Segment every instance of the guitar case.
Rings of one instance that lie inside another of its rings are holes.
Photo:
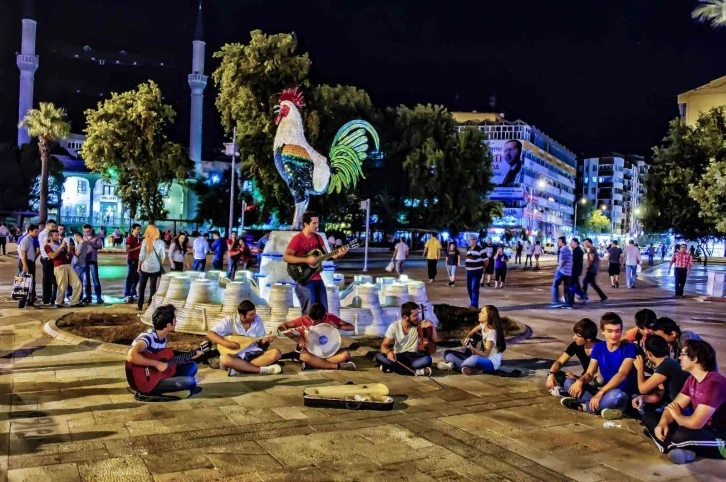
[[[303,397],[304,406],[315,408],[330,408],[354,410],[366,410],[389,411],[393,409],[394,399],[388,396],[389,390],[387,386],[379,383],[360,385],[350,383],[339,386],[309,387],[304,390]]]

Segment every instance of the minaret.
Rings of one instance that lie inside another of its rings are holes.
[[[23,5],[22,30],[22,38],[21,51],[16,57],[16,62],[20,72],[20,83],[19,100],[18,123],[22,121],[28,110],[32,109],[33,104],[34,76],[39,64],[39,59],[35,52],[36,40],[36,25],[34,4],[33,0],[24,0]],[[18,128],[18,144],[19,146],[30,141],[26,128]]]
[[[191,89],[190,136],[189,139],[189,153],[190,157],[195,163],[195,172],[201,176],[202,123],[203,113],[203,92],[207,84],[208,77],[204,75],[205,49],[202,15],[202,2],[200,0],[199,5],[196,26],[193,39],[192,73],[188,77],[188,82]]]

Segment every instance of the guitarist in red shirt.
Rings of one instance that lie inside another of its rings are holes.
[[[322,252],[326,252],[324,241],[321,236],[317,233],[319,225],[319,218],[316,212],[306,211],[303,215],[303,230],[291,239],[284,253],[283,260],[288,263],[293,264],[305,263],[311,265],[316,264],[317,258],[312,255],[308,256],[309,252],[317,249]],[[302,283],[297,283],[294,288],[301,307],[302,315],[307,315],[310,307],[313,303],[321,303],[328,312],[328,305],[326,289],[320,274],[316,272],[309,281]],[[348,252],[348,247],[343,247],[337,255],[333,256],[333,260],[343,256]]]
[[[152,357],[162,351],[167,349],[167,335],[175,330],[176,321],[175,314],[175,307],[171,305],[164,305],[157,308],[152,317],[153,328],[142,333],[135,338],[127,355],[127,362],[142,367],[148,367],[152,374],[166,371],[171,365],[163,361],[153,359]],[[176,371],[174,376],[160,380],[154,389],[147,393],[136,392],[135,397],[138,401],[160,396],[163,399],[186,398],[200,392],[202,388],[198,387],[195,376],[198,370],[197,362],[187,361],[176,365]],[[195,360],[204,353],[198,349],[190,359]],[[178,397],[163,397],[171,392],[181,392]]]

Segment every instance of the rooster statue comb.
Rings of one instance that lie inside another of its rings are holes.
[[[368,155],[370,136],[375,150],[379,150],[379,138],[374,128],[368,122],[361,120],[350,121],[340,128],[334,138],[327,158],[316,151],[307,142],[299,109],[305,105],[303,94],[297,87],[283,90],[275,109],[277,130],[273,146],[274,161],[278,171],[292,193],[295,204],[295,211],[292,229],[302,229],[302,217],[309,203],[310,196],[334,192],[338,193],[350,186],[355,186],[359,178],[363,177],[362,162]]]

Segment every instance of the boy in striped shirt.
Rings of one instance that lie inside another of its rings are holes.
[[[467,289],[470,299],[470,307],[478,309],[480,285],[484,270],[489,261],[484,250],[477,242],[477,237],[473,234],[468,236],[468,240],[469,246],[466,255],[465,265],[467,276]]]

